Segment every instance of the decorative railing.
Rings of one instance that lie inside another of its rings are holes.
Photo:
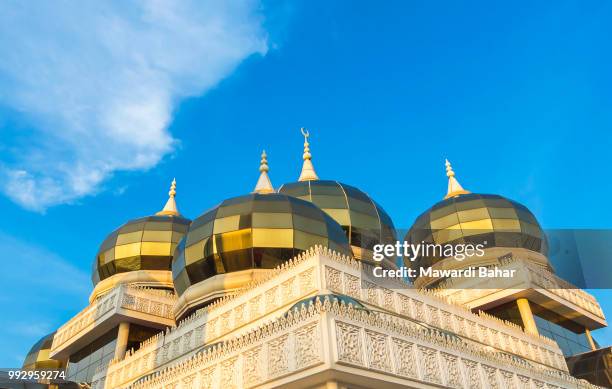
[[[84,331],[88,330],[105,317],[110,316],[119,309],[126,309],[155,316],[166,319],[173,319],[173,309],[177,299],[174,292],[149,288],[124,285],[119,285],[94,301],[94,303],[87,307],[58,329],[54,338],[51,350],[51,354],[55,353],[58,349],[62,348],[65,344],[79,336]]]
[[[363,303],[414,321],[424,323],[431,327],[459,334],[463,338],[482,344],[486,344],[495,349],[531,360],[539,364],[561,370],[567,370],[563,357],[556,343],[548,338],[525,333],[520,327],[483,313],[476,314],[446,298],[429,291],[419,291],[402,282],[398,282],[393,290],[378,286],[361,279],[365,264],[322,247],[317,247],[272,270],[267,278],[256,283],[236,294],[225,298],[197,312],[180,322],[177,326],[157,335],[142,343],[137,351],[127,353],[124,359],[111,361],[109,365],[101,367],[94,378],[99,380],[110,374],[120,374],[122,382],[128,383],[186,357],[208,344],[214,343],[234,335],[238,336],[251,326],[260,324],[263,318],[277,317],[296,301],[320,291],[328,290],[350,296]]]
[[[585,381],[576,379],[564,372],[537,365],[479,344],[468,344],[463,340],[441,331],[408,325],[403,321],[376,315],[332,299],[326,298],[290,311],[286,315],[218,345],[194,354],[174,364],[132,382],[126,379],[126,371],[137,365],[151,371],[153,360],[149,355],[102,376],[94,376],[93,389],[118,388],[148,389],[165,388],[249,388],[261,385],[278,386],[280,378],[285,386],[323,368],[334,370],[329,374],[332,380],[334,372],[345,372],[344,378],[358,380],[362,377],[384,381],[387,375],[403,386],[459,387],[482,388],[487,387],[570,388],[596,388]],[[336,344],[332,347],[324,346],[324,338]]]
[[[526,333],[521,327],[482,312],[476,314],[446,296],[440,296],[435,291],[409,289],[408,285],[400,281],[392,281],[383,287],[361,278],[362,271],[355,271],[352,267],[338,268],[325,265],[325,285],[327,289],[346,295],[419,323],[424,323],[430,326],[454,333],[471,340],[531,360],[540,364],[567,371],[567,366],[556,342],[543,336]],[[371,270],[365,270],[365,274],[372,274]],[[360,267],[369,266],[360,262]]]
[[[509,257],[500,259],[498,267],[500,270],[509,269],[514,269],[518,271],[514,277],[503,279],[495,279],[495,284],[483,289],[478,289],[478,280],[472,282],[472,286],[465,286],[467,285],[465,280],[448,279],[441,282],[435,290],[436,294],[443,296],[451,296],[460,303],[464,303],[483,295],[483,291],[488,290],[492,293],[505,288],[514,289],[517,280],[529,281],[534,289],[544,289],[569,302],[570,302],[601,319],[605,320],[604,314],[599,304],[594,296],[564,280],[548,270],[529,261],[519,258]],[[521,278],[522,273],[527,277]]]
[[[193,314],[180,322],[176,326],[156,335],[141,343],[136,351],[128,350],[123,359],[112,359],[108,365],[99,367],[95,377],[106,375],[119,370],[123,372],[123,377],[128,381],[148,373],[150,369],[157,369],[208,344],[217,342],[238,329],[248,326],[252,323],[260,323],[263,317],[276,317],[294,303],[305,296],[313,294],[317,289],[317,275],[314,267],[306,261],[313,257],[304,255],[291,260],[273,270],[266,278],[252,284],[238,293],[225,297]],[[137,361],[147,360],[146,366]],[[129,365],[129,369],[123,368]]]
[[[172,291],[163,290],[141,287],[128,286],[123,286],[124,290],[121,307],[148,314],[169,319],[174,319],[174,309],[177,299],[176,294]]]
[[[566,300],[571,302],[590,313],[600,318],[605,319],[603,311],[594,296],[564,280],[547,270],[530,263],[523,261],[526,265],[529,271],[531,281],[537,285]]]
[[[90,327],[99,319],[111,311],[115,310],[118,305],[119,296],[120,292],[119,289],[114,289],[105,295],[95,300],[95,302],[84,309],[58,329],[54,337],[51,349],[51,354],[70,340],[76,337],[82,330]]]

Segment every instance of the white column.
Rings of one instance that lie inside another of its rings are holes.
[[[539,334],[529,303],[529,301],[525,298],[520,298],[516,300],[516,301],[523,324],[525,332],[536,335],[540,335]]]
[[[597,350],[597,348],[591,334],[590,330],[587,328],[585,328],[585,334],[590,345],[592,350]]]
[[[120,322],[118,330],[117,340],[114,357],[117,358],[122,359],[127,351],[127,347],[129,334],[129,326],[130,326],[129,322]]]

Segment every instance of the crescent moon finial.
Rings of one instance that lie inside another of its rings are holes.
[[[298,180],[301,181],[318,180],[318,176],[317,176],[311,161],[312,157],[310,150],[308,139],[309,135],[309,132],[306,128],[302,127],[301,132],[304,137],[304,146],[303,161],[302,171]]]

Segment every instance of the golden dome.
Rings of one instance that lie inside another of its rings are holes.
[[[22,369],[27,370],[57,369],[63,368],[63,364],[61,361],[49,358],[50,351],[55,333],[54,332],[43,337],[32,346],[23,363]]]
[[[393,222],[384,209],[366,194],[357,188],[337,181],[323,180],[312,180],[285,184],[280,188],[278,192],[311,202],[323,210],[341,226],[348,239],[354,257],[360,259],[371,259],[373,246],[380,243],[385,244],[394,244],[396,240],[396,234]]]
[[[95,286],[100,281],[119,273],[141,270],[170,270],[172,258],[178,242],[182,239],[191,221],[181,216],[177,209],[175,200],[176,188],[176,182],[173,181],[169,194],[169,199],[162,211],[154,215],[131,220],[108,235],[100,247],[94,262],[92,279]]]
[[[304,142],[303,165],[298,182],[284,184],[278,192],[311,202],[331,216],[343,229],[349,241],[354,257],[360,259],[371,259],[373,246],[380,243],[385,244],[394,244],[396,240],[396,233],[394,225],[390,217],[381,206],[365,193],[357,188],[337,181],[327,180],[320,180],[314,169],[308,140],[309,132],[302,128],[302,133],[305,138]]]
[[[253,193],[229,199],[201,215],[192,222],[186,235],[177,248],[172,264],[173,285],[179,296],[175,309],[177,321],[194,309],[224,295],[230,294],[263,277],[272,269],[314,246],[320,245],[346,255],[351,254],[348,242],[340,226],[328,215],[310,202],[275,192],[268,175],[267,157],[264,151],[260,166],[260,175]]]
[[[548,248],[546,236],[537,220],[527,207],[514,201],[498,195],[472,193],[462,188],[456,179],[449,162],[445,161],[449,180],[449,189],[444,199],[433,206],[418,217],[404,239],[410,244],[429,243],[442,245],[449,244],[483,244],[485,250],[495,249],[495,253],[509,253],[516,249],[523,250],[543,265],[549,266],[546,256]],[[414,267],[430,267],[445,259],[439,251],[432,250],[429,255],[421,255],[412,262],[406,260],[406,265]],[[470,262],[466,261],[463,265],[467,266]]]
[[[316,245],[321,245],[344,254],[350,254],[348,242],[340,226],[330,217],[312,203],[282,194],[274,193],[254,193],[229,199],[200,216],[193,221],[185,237],[179,244],[172,265],[172,269],[175,288],[180,295],[190,286],[217,275],[251,269],[270,269]]]

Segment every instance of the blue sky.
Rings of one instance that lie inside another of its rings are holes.
[[[445,195],[444,157],[450,159],[462,185],[475,192],[501,194],[527,205],[546,228],[610,228],[612,214],[609,151],[612,144],[611,2],[521,2],[504,5],[487,2],[388,2],[373,9],[371,2],[253,2],[146,5],[108,2],[104,4],[38,3],[36,9],[25,3],[0,3],[0,191],[0,246],[5,264],[2,272],[0,366],[17,366],[36,339],[51,331],[85,306],[91,287],[89,267],[105,235],[130,218],[152,214],[164,205],[170,180],[176,176],[179,208],[191,219],[226,198],[251,191],[257,179],[259,156],[264,147],[268,153],[271,179],[275,187],[298,178],[302,151],[301,125],[310,128],[313,159],[319,176],[358,186],[382,204],[399,228],[408,228],[416,216]],[[612,292],[593,290],[610,316],[612,312]],[[612,344],[612,332],[595,332],[601,344]]]

